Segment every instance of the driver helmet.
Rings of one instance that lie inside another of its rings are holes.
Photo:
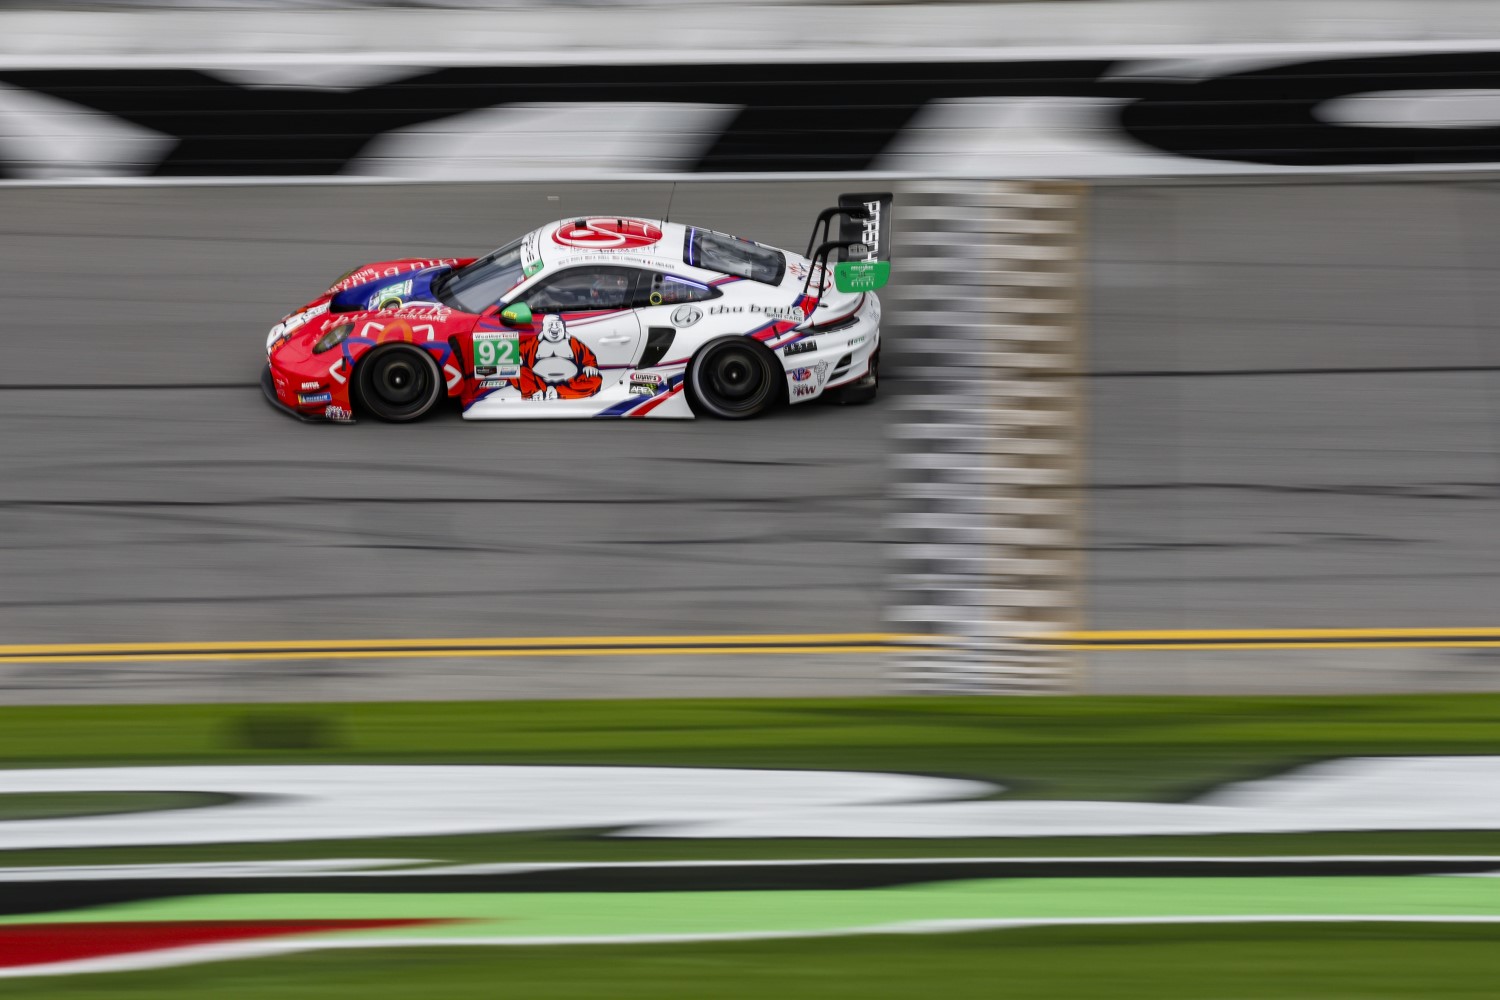
[[[623,305],[628,297],[629,281],[625,275],[602,275],[594,281],[590,293],[590,299],[593,306],[608,307]]]

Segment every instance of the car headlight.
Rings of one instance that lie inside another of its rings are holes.
[[[350,336],[354,328],[354,323],[343,323],[332,328],[315,342],[312,349],[315,354],[325,353],[340,344]]]

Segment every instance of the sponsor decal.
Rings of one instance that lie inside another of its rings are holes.
[[[483,379],[478,382],[477,386],[482,389],[492,389],[501,388],[512,384],[510,379]]]
[[[341,279],[332,285],[329,290],[329,294],[335,294],[364,283],[380,276],[379,272],[372,268],[367,267],[347,274]]]
[[[520,254],[523,265],[523,275],[528,278],[540,272],[544,266],[540,251],[540,230],[533,230],[522,237]]]
[[[670,318],[672,323],[675,327],[682,328],[690,327],[699,321],[703,316],[702,310],[692,304],[684,304],[675,309]]]
[[[840,229],[841,239],[854,244],[846,250],[834,268],[836,286],[840,291],[851,292],[870,291],[884,286],[889,279],[891,254],[883,242],[884,218],[891,204],[891,194],[840,195],[840,208],[859,210],[862,217],[857,219],[846,218]]]
[[[862,235],[862,241],[865,247],[865,261],[873,261],[879,258],[880,240],[881,203],[878,199],[864,202],[866,217],[863,224]],[[852,252],[859,248],[851,248]]]
[[[330,287],[327,294],[331,295],[368,282],[381,277],[395,277],[401,274],[424,270],[441,266],[453,267],[457,265],[459,258],[443,258],[439,259],[423,259],[387,266],[383,268],[367,267],[349,273]]]
[[[272,329],[280,333],[289,335],[309,321],[327,312],[330,306],[327,301],[309,309],[292,315]]]
[[[331,392],[324,392],[305,394],[299,394],[298,399],[301,404],[327,403],[331,401]]]
[[[398,309],[393,317],[399,319],[419,320],[435,322],[442,322],[451,318],[453,310],[448,307],[432,303],[409,303]]]
[[[605,263],[609,264],[636,263],[667,272],[678,270],[678,265],[674,262],[645,254],[626,253],[622,251],[610,253],[592,253],[569,255],[556,262],[560,268],[585,263]]]
[[[586,250],[616,250],[637,249],[655,244],[662,238],[663,232],[656,225],[642,220],[622,218],[586,218],[561,223],[551,237],[557,245]]]
[[[630,376],[629,385],[629,394],[634,395],[653,395],[663,387],[665,381],[664,376],[654,373],[635,373]]]
[[[331,404],[324,409],[324,417],[329,420],[337,422],[351,422],[353,418],[350,411],[336,404]]]
[[[299,388],[304,391],[315,390],[320,389],[320,383],[316,381],[306,381],[301,383]]]
[[[839,264],[839,290],[849,292],[857,292],[872,291],[884,286],[889,276],[890,263],[882,261],[860,261]]]
[[[520,357],[519,334],[515,331],[476,331],[473,336],[474,362],[474,374],[476,378],[489,378],[503,380],[517,378],[520,373]]]
[[[798,306],[793,305],[785,306],[764,306],[753,304],[749,305],[719,305],[710,307],[708,315],[720,315],[738,313],[763,314],[767,316],[800,320],[804,318],[803,310]]]
[[[867,337],[862,335],[862,336],[855,337],[848,340],[847,345],[849,347],[856,347],[866,342]]]
[[[791,356],[799,354],[812,352],[817,350],[817,342],[811,339],[807,339],[788,344],[784,349],[784,356]]]
[[[404,282],[384,287],[368,299],[368,308],[373,309],[399,308],[404,300],[410,293],[412,286],[412,281],[408,279]]]
[[[823,385],[830,363],[826,361],[820,361],[811,367],[801,367],[787,371],[788,376],[793,382],[791,389],[793,395],[799,397],[809,397],[817,394],[819,387]]]
[[[288,340],[291,334],[311,320],[326,313],[329,308],[329,302],[324,302],[310,309],[290,315],[270,329],[267,340],[267,348],[269,354]]]

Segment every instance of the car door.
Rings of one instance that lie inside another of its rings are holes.
[[[594,396],[620,383],[638,355],[643,339],[642,328],[632,307],[639,272],[633,268],[609,265],[579,265],[558,271],[525,291],[516,301],[525,301],[533,316],[532,326],[520,330],[521,377],[518,383],[522,396],[532,399],[580,399]]]
[[[720,296],[720,292],[705,283],[684,277],[657,272],[643,272],[637,284],[637,314],[645,336],[644,350],[637,360],[638,368],[650,368],[667,360],[681,359],[685,350],[677,341],[679,333],[695,326],[709,312],[709,301]]]

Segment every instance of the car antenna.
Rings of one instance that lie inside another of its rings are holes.
[[[677,182],[673,180],[666,211],[662,221],[664,225],[669,222],[672,203],[675,198],[675,190]]]

